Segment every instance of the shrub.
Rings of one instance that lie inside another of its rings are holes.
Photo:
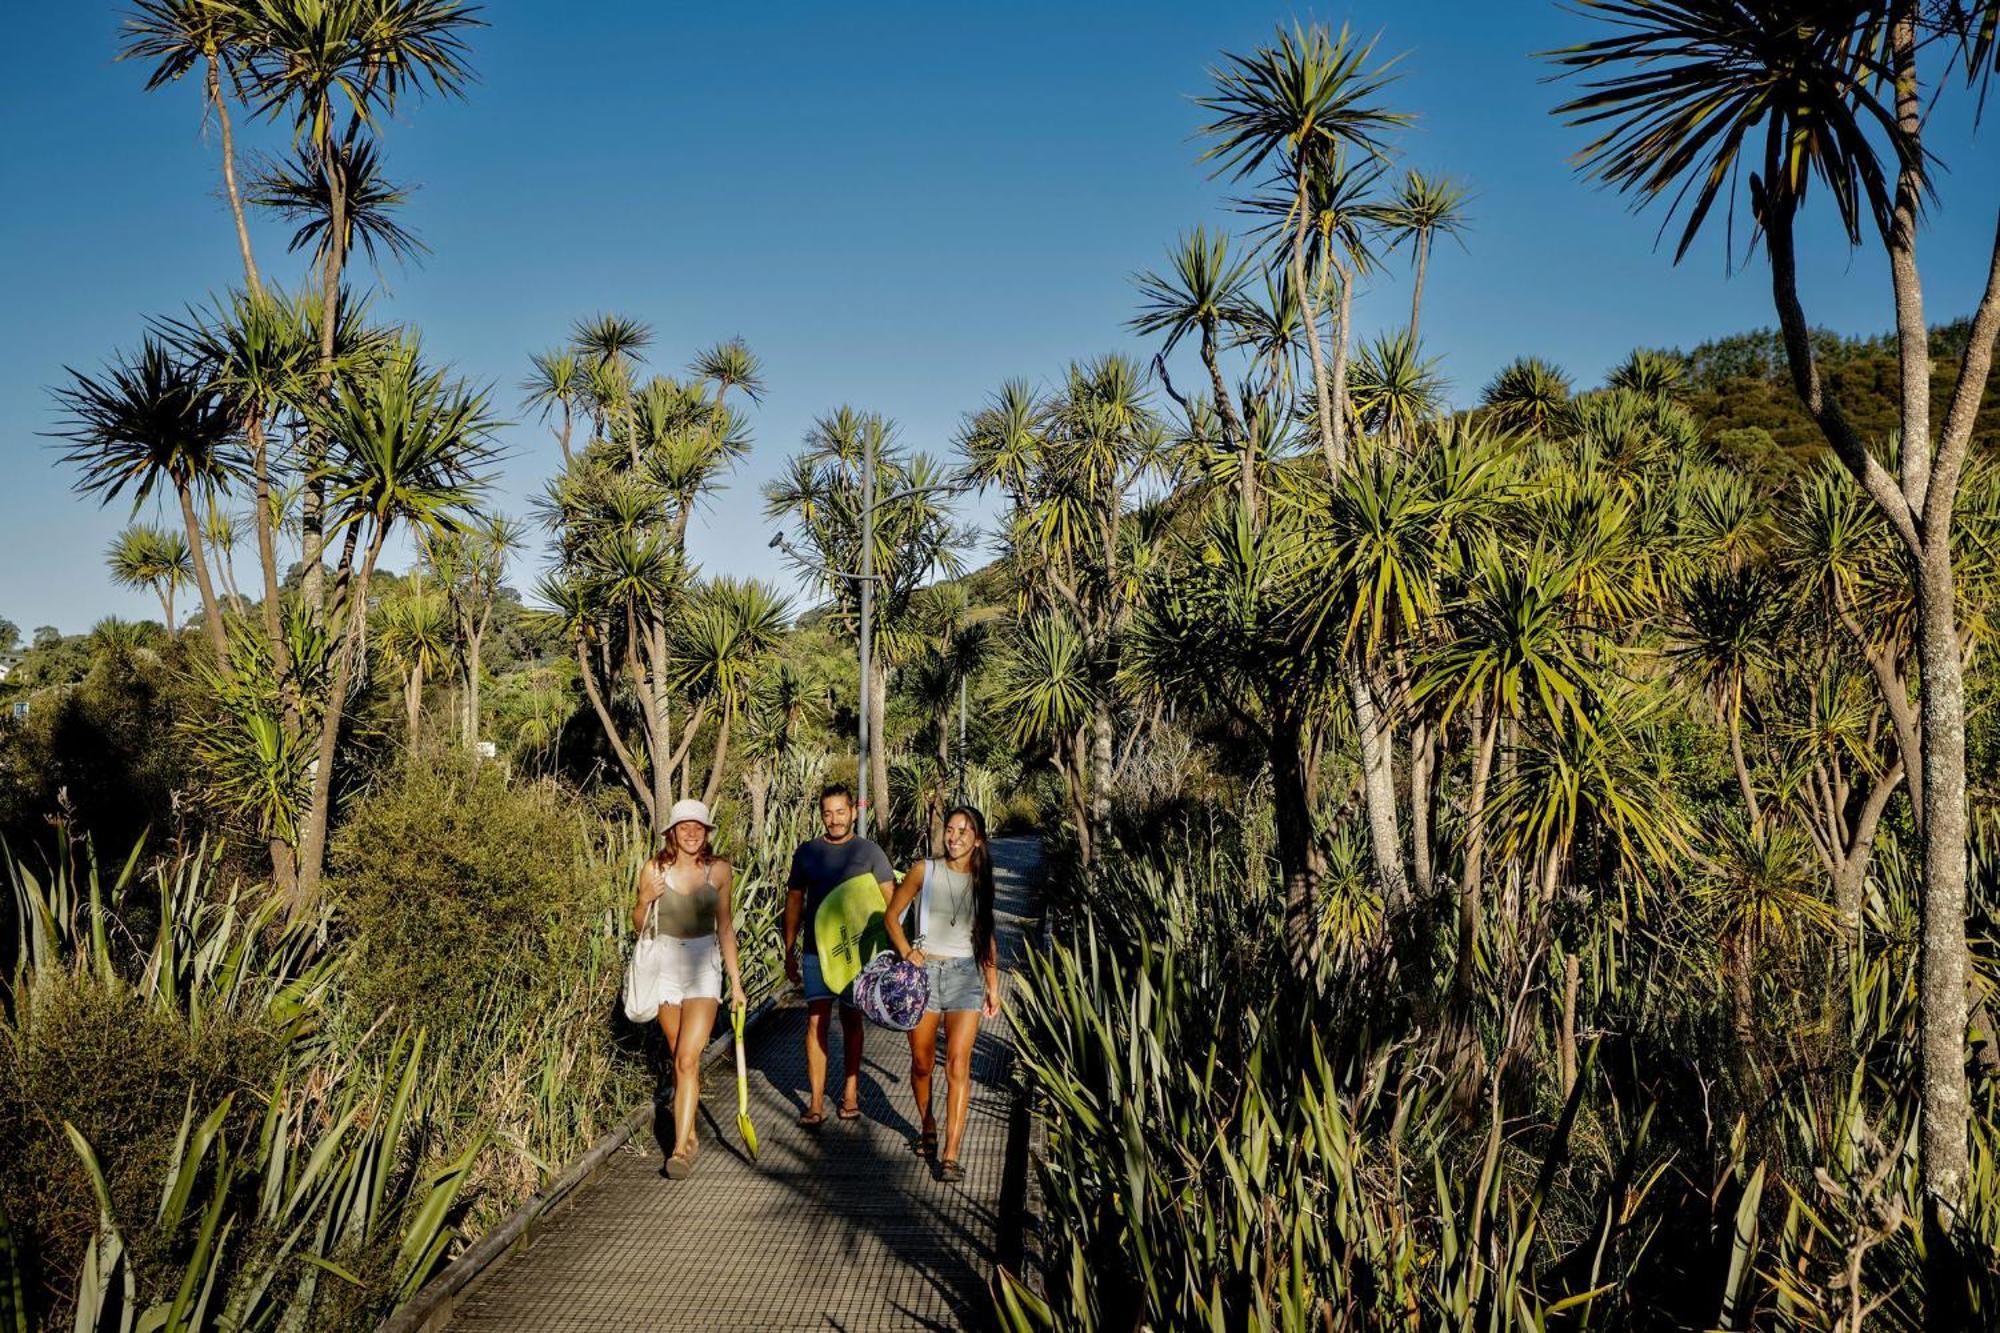
[[[175,722],[190,706],[190,689],[177,644],[162,653],[150,649],[116,647],[100,650],[74,688],[46,690],[31,697],[25,719],[0,722],[0,831],[18,848],[47,836],[46,818],[57,808],[59,791],[78,823],[90,830],[109,856],[121,856],[149,825],[160,829],[173,824],[180,794],[190,784],[187,748],[175,731]]]
[[[1025,792],[1015,792],[1007,798],[1000,810],[993,831],[993,836],[1011,836],[1034,833],[1040,829],[1043,821],[1043,811],[1033,796]]]
[[[105,1167],[112,1200],[139,1272],[151,1268],[164,1239],[150,1234],[160,1189],[190,1097],[197,1119],[230,1095],[268,1086],[283,1055],[278,1035],[225,1013],[212,1014],[196,1026],[87,971],[47,973],[21,1002],[0,1046],[0,1178],[10,1223],[31,1251],[39,1252],[46,1286],[67,1292],[97,1221],[97,1208],[85,1168],[63,1132],[68,1120],[97,1148]],[[239,1095],[232,1112],[232,1135],[254,1126],[259,1109],[255,1095]]]
[[[368,1023],[385,1014],[396,1027],[426,1027],[440,1053],[461,1043],[488,1005],[511,1003],[573,972],[590,931],[581,918],[593,896],[589,834],[574,805],[550,784],[512,785],[498,766],[443,748],[417,752],[356,805],[335,844],[330,866],[337,904],[356,937],[349,1009]]]

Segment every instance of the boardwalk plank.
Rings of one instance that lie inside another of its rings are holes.
[[[989,1325],[987,1282],[997,1251],[1011,1096],[1012,1036],[1005,1017],[983,1025],[974,1060],[971,1116],[961,1155],[967,1174],[957,1185],[944,1185],[907,1145],[916,1128],[907,1082],[908,1046],[904,1036],[869,1026],[861,1082],[862,1119],[805,1130],[794,1123],[805,1099],[804,1010],[789,1009],[771,1016],[749,1042],[751,1111],[760,1139],[760,1160],[750,1164],[736,1140],[734,1077],[713,1079],[704,1094],[703,1153],[695,1175],[682,1183],[664,1179],[660,1146],[651,1138],[618,1154],[597,1181],[552,1220],[526,1250],[498,1264],[466,1293],[447,1326],[457,1331],[548,1330],[554,1333],[689,1329],[958,1329]],[[1026,839],[995,842],[1004,958],[1012,960],[1035,902],[1036,847]],[[829,1104],[838,1097],[839,1056],[836,1036]],[[943,1116],[943,1051],[933,1096]]]

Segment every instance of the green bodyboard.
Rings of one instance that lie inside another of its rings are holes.
[[[814,916],[814,932],[822,980],[827,989],[844,998],[866,963],[890,944],[883,923],[885,904],[879,882],[872,872],[865,872],[839,884],[821,903]]]

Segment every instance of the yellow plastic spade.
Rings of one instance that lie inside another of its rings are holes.
[[[737,1006],[732,1008],[732,1019],[734,1034],[739,1109],[738,1124],[740,1134],[752,1160],[756,1159],[758,1151],[757,1135],[748,1113],[747,1070],[743,1036],[745,1016],[744,1007]]]

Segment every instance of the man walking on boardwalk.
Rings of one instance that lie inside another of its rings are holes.
[[[811,1128],[823,1124],[831,1013],[837,995],[824,983],[813,923],[821,903],[838,887],[863,874],[876,878],[886,906],[896,882],[888,857],[876,843],[854,833],[856,810],[852,791],[841,783],[825,787],[819,802],[824,834],[800,845],[794,853],[788,878],[783,930],[787,976],[802,984],[808,1007],[806,1052],[810,1089],[809,1104],[798,1123]],[[859,1076],[863,1052],[864,1016],[857,1007],[841,1005],[844,1064],[840,1118],[858,1118]]]

